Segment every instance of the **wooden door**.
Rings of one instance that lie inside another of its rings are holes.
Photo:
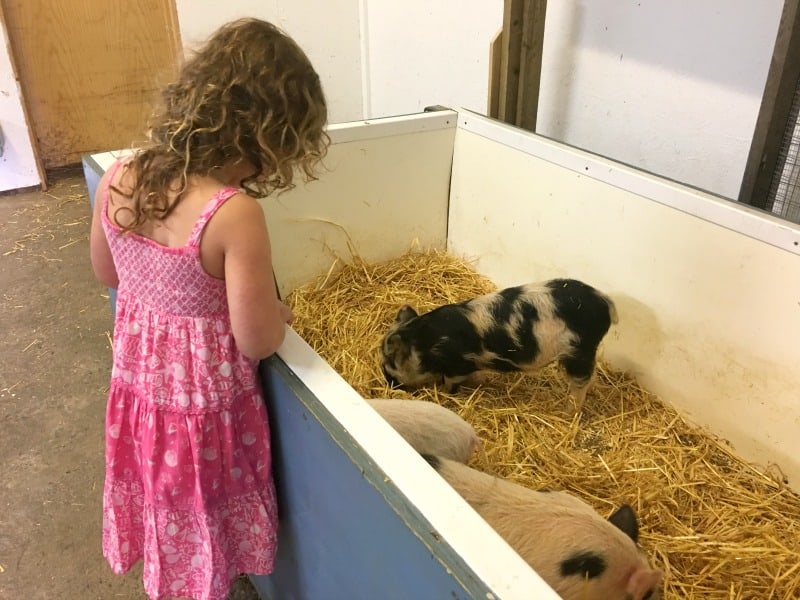
[[[84,153],[129,147],[143,138],[145,124],[156,91],[174,72],[180,50],[180,39],[174,0],[138,0],[134,2],[120,2],[105,0],[0,0],[13,56],[27,109],[29,124],[39,157],[45,168],[77,164]]]

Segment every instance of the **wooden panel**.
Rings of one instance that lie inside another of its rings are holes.
[[[174,0],[145,0],[123,3],[100,0],[73,0],[69,2],[53,2],[46,0],[2,0],[8,32],[40,157],[46,168],[79,163],[82,154],[103,149],[127,147],[142,138],[145,123],[155,92],[173,73],[178,55],[179,39]]]
[[[800,0],[786,0],[779,25],[777,37],[753,138],[743,177],[738,201],[771,211],[772,203],[768,197],[770,188],[777,164],[777,158],[787,124],[792,100],[800,75]]]

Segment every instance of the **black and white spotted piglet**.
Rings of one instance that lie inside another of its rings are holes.
[[[425,454],[425,459],[528,564],[565,600],[656,600],[660,598],[661,572],[650,567],[645,556],[638,548],[638,524],[635,512],[625,504],[606,520],[585,502],[565,492],[537,491],[476,470],[458,462]]]
[[[538,370],[557,359],[565,371],[579,412],[594,373],[597,347],[617,317],[615,305],[609,297],[585,283],[571,279],[555,279],[505,289],[459,303],[444,305],[420,316],[411,306],[403,306],[384,338],[381,347],[383,371],[390,385],[414,388],[435,383],[443,386],[446,391],[453,391],[473,374],[483,370],[511,372]]]

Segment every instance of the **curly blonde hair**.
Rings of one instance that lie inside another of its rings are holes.
[[[238,160],[252,164],[257,171],[239,183],[251,197],[264,197],[274,191],[291,189],[296,168],[301,171],[306,181],[316,179],[314,169],[324,156],[330,141],[325,131],[327,107],[320,80],[304,52],[290,37],[271,23],[248,17],[223,25],[180,69],[177,79],[163,89],[160,103],[150,121],[148,140],[125,165],[134,176],[135,185],[128,197],[132,199],[132,208],[119,209],[133,214],[122,230],[135,231],[148,221],[165,219],[180,202],[190,175],[208,175],[215,169]]]

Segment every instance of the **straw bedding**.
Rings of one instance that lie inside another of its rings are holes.
[[[485,445],[473,466],[533,488],[565,489],[582,498],[606,516],[621,503],[630,503],[640,516],[641,542],[653,565],[665,572],[665,599],[800,599],[800,498],[779,481],[738,458],[724,442],[684,421],[677,412],[642,388],[635,379],[600,362],[596,383],[579,417],[574,417],[565,379],[554,365],[534,374],[491,374],[479,385],[449,395],[432,388],[410,393],[388,389],[380,369],[379,344],[401,304],[409,303],[422,313],[442,304],[460,301],[496,289],[492,282],[474,272],[467,262],[440,251],[414,249],[391,261],[370,265],[357,257],[347,260],[337,259],[325,276],[291,293],[287,300],[296,313],[295,330],[365,398],[411,397],[436,401],[458,413],[473,426]]]

